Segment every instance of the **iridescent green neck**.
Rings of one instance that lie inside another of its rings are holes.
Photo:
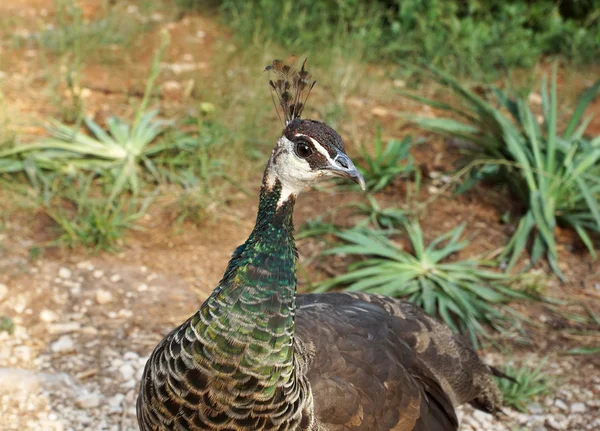
[[[219,286],[202,306],[197,320],[192,324],[205,345],[205,353],[212,357],[211,368],[218,374],[244,382],[251,376],[257,379],[265,389],[265,397],[272,396],[276,388],[293,377],[293,342],[296,278],[295,273],[296,248],[294,243],[292,218],[294,199],[290,198],[278,206],[282,185],[277,181],[271,188],[263,184],[255,228],[246,242],[236,249]]]

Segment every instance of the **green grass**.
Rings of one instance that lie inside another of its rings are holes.
[[[370,62],[422,61],[455,74],[475,76],[495,75],[507,68],[531,67],[545,56],[559,55],[575,63],[597,62],[600,49],[600,18],[596,6],[588,4],[577,13],[567,10],[561,2],[473,2],[438,0],[367,1],[363,0],[320,1],[312,0],[285,0],[274,2],[267,0],[220,0],[225,22],[232,27],[242,40],[278,44],[292,51],[330,51],[333,45],[349,53],[357,53]]]
[[[564,278],[558,266],[557,248],[554,234],[557,226],[570,227],[577,233],[591,254],[595,256],[592,233],[600,233],[600,137],[586,137],[586,128],[592,118],[584,116],[586,108],[600,90],[600,80],[583,93],[560,133],[558,109],[563,108],[558,100],[555,65],[549,89],[544,78],[541,88],[543,122],[539,124],[534,112],[525,99],[511,96],[508,92],[492,87],[492,98],[495,104],[473,93],[450,76],[434,69],[429,69],[429,76],[459,97],[462,105],[451,105],[413,95],[409,97],[448,113],[453,118],[412,118],[415,123],[425,129],[474,144],[478,150],[470,155],[473,166],[493,166],[501,181],[508,183],[515,197],[528,208],[519,220],[517,229],[501,256],[508,260],[507,269],[513,268],[524,250],[529,247],[532,265],[545,256],[555,273]]]
[[[366,227],[370,225],[377,229],[383,229],[390,232],[403,225],[406,221],[407,211],[400,208],[392,207],[382,208],[373,195],[367,194],[367,203],[357,203],[351,205],[355,214],[365,216],[363,220],[357,223],[356,227]]]
[[[419,173],[413,164],[413,160],[409,152],[412,146],[410,136],[400,140],[392,139],[384,146],[381,135],[381,129],[378,128],[375,140],[374,151],[373,155],[364,145],[361,148],[361,157],[357,163],[357,167],[361,172],[365,180],[366,187],[366,191],[372,193],[380,191],[391,184],[396,180],[400,178],[407,178],[411,176],[415,176],[420,179]]]
[[[468,245],[468,241],[460,239],[465,228],[464,224],[438,237],[426,245],[420,225],[415,222],[405,225],[412,250],[407,251],[376,231],[365,229],[347,230],[336,234],[343,243],[329,250],[325,254],[358,256],[362,259],[350,265],[345,273],[322,283],[316,290],[322,292],[344,285],[347,291],[361,291],[405,298],[421,307],[429,314],[439,316],[455,331],[467,334],[475,345],[478,335],[486,334],[485,325],[497,326],[506,319],[501,309],[512,312],[506,303],[514,299],[524,299],[529,296],[506,287],[511,278],[503,274],[491,271],[489,262],[475,258],[456,260],[451,258],[453,254],[462,250]]]
[[[114,61],[115,56],[113,50],[115,46],[126,49],[130,49],[141,35],[152,28],[153,24],[150,20],[141,18],[138,14],[130,13],[120,5],[107,5],[97,19],[89,21],[85,18],[82,8],[73,0],[55,0],[56,13],[52,15],[51,20],[47,19],[43,20],[44,26],[37,32],[26,38],[19,36],[13,36],[13,46],[26,46],[32,43],[41,48],[49,54],[61,56],[68,55],[81,61],[86,58],[100,56],[104,60]]]
[[[15,326],[13,321],[10,317],[4,316],[0,316],[0,332],[5,332],[9,334],[11,334],[14,332],[14,328]]]
[[[534,368],[526,366],[516,366],[509,363],[505,367],[502,372],[516,381],[514,382],[505,378],[496,378],[496,381],[503,394],[503,398],[504,404],[521,412],[526,412],[528,404],[532,402],[538,397],[550,392],[550,385],[549,376],[542,371],[546,361],[541,361],[540,365]]]
[[[49,245],[58,245],[70,248],[81,246],[88,250],[95,252],[102,250],[111,252],[117,250],[127,230],[135,227],[134,223],[146,212],[152,200],[152,195],[144,199],[123,197],[117,200],[111,199],[107,196],[108,192],[103,193],[97,187],[93,187],[93,177],[80,175],[74,178],[61,177],[55,185],[56,189],[56,195],[44,209],[46,213],[56,224],[57,238]],[[112,202],[111,206],[106,204]]]
[[[132,125],[127,124],[124,120],[114,117],[107,119],[108,133],[90,118],[84,118],[83,122],[92,136],[80,130],[78,126],[70,127],[56,120],[50,121],[49,132],[52,137],[34,143],[17,145],[0,152],[0,166],[3,172],[13,172],[27,169],[28,163],[39,169],[54,171],[75,172],[82,170],[97,172],[104,174],[109,173],[115,178],[109,200],[114,200],[127,186],[136,196],[140,190],[139,168],[141,164],[151,173],[157,177],[158,173],[151,159],[153,155],[172,148],[176,143],[168,141],[153,145],[158,137],[164,133],[169,123],[156,119],[157,111],[146,111],[156,79],[160,71],[160,61],[168,44],[168,35],[165,31],[160,48],[155,55],[146,87],[145,95],[136,112],[135,119]]]

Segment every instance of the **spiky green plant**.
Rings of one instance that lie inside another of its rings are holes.
[[[372,230],[357,229],[347,230],[336,235],[345,243],[328,250],[327,254],[360,256],[364,259],[350,265],[345,273],[322,283],[316,290],[322,292],[338,286],[345,286],[348,291],[362,291],[405,298],[423,308],[427,313],[441,317],[453,330],[469,334],[472,342],[476,343],[477,335],[487,333],[483,325],[497,326],[505,317],[499,308],[512,299],[524,299],[528,296],[505,286],[511,279],[507,275],[491,271],[488,262],[478,259],[451,261],[447,258],[468,246],[468,241],[460,239],[465,227],[465,223],[425,244],[422,231],[417,221],[406,225],[407,235],[413,250],[407,251],[379,233]],[[504,310],[513,311],[507,305]]]
[[[526,366],[516,366],[510,363],[505,366],[503,373],[515,380],[513,382],[509,379],[500,377],[495,380],[503,394],[503,400],[506,405],[523,412],[527,411],[527,405],[537,397],[548,393],[550,388],[548,377],[542,370],[546,362],[544,359],[538,366],[534,368]]]
[[[376,228],[386,229],[386,230],[390,231],[406,222],[406,211],[403,209],[394,207],[382,208],[374,196],[369,194],[367,197],[368,203],[360,203],[352,204],[351,206],[355,211],[356,214],[366,216],[364,220],[359,223],[358,226],[367,226],[370,224]]]
[[[153,195],[143,199],[122,197],[116,201],[109,200],[98,190],[93,190],[92,177],[80,175],[73,179],[64,179],[56,186],[61,190],[55,190],[56,195],[52,204],[45,205],[45,213],[57,224],[58,238],[51,243],[69,247],[73,247],[81,245],[87,249],[95,252],[100,250],[113,251],[118,248],[118,244],[128,229],[134,227],[134,222],[145,213],[152,200]]]
[[[411,118],[415,123],[428,130],[475,144],[479,150],[471,155],[474,164],[496,166],[515,194],[528,207],[520,220],[517,229],[501,256],[508,259],[508,269],[512,269],[531,240],[531,261],[534,265],[544,254],[554,271],[563,279],[558,263],[558,256],[554,234],[557,225],[568,226],[575,230],[594,257],[595,253],[590,233],[600,231],[600,136],[590,140],[585,137],[586,128],[591,119],[584,117],[584,112],[600,88],[600,80],[582,94],[562,133],[558,131],[558,104],[555,65],[552,75],[550,91],[544,78],[541,89],[543,123],[539,125],[534,113],[524,99],[511,97],[505,92],[494,87],[493,96],[499,108],[464,87],[450,76],[433,69],[429,69],[429,76],[458,95],[465,106],[459,107],[413,95],[409,97],[441,110],[445,110],[459,118]]]
[[[52,137],[37,143],[15,146],[0,153],[0,168],[5,172],[28,168],[24,161],[12,158],[18,155],[31,161],[39,167],[56,171],[65,170],[84,170],[98,172],[110,171],[114,176],[114,182],[109,201],[115,199],[127,186],[134,194],[138,194],[140,189],[139,168],[142,164],[152,175],[159,176],[150,156],[176,146],[175,142],[169,141],[152,146],[157,137],[164,133],[169,122],[158,120],[156,111],[146,111],[154,87],[154,83],[160,71],[160,61],[168,44],[168,33],[163,33],[162,43],[154,58],[143,99],[136,113],[135,120],[131,126],[119,118],[112,117],[107,120],[108,132],[88,117],[83,120],[91,136],[79,130],[79,127],[71,127],[55,120],[50,122],[49,132]]]
[[[361,160],[357,166],[363,175],[366,185],[366,190],[370,192],[376,192],[381,190],[398,178],[411,176],[417,173],[417,171],[413,164],[409,151],[411,147],[411,137],[407,137],[402,140],[391,139],[384,147],[381,135],[381,129],[378,128],[375,141],[374,154],[370,153],[365,146],[361,147]]]

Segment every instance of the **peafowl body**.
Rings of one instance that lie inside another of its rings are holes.
[[[468,402],[486,411],[494,412],[499,408],[500,398],[489,369],[480,361],[475,352],[447,328],[411,304],[380,296],[355,293],[337,293],[296,296],[295,249],[292,216],[296,196],[305,187],[322,177],[337,175],[365,184],[363,178],[346,154],[340,136],[324,123],[299,118],[308,93],[313,84],[303,65],[299,72],[276,60],[270,68],[281,78],[270,84],[278,97],[285,120],[285,128],[273,151],[264,175],[255,227],[246,242],[235,250],[219,285],[194,315],[164,338],[155,349],[145,367],[137,404],[138,422],[142,431],[201,430],[238,431],[289,430],[332,431],[447,431],[459,429],[454,407]]]

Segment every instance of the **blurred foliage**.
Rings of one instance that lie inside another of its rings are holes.
[[[526,412],[528,404],[540,396],[549,393],[551,388],[549,376],[541,370],[546,365],[546,360],[542,360],[538,366],[534,368],[525,365],[517,366],[511,363],[506,364],[502,372],[510,378],[503,377],[495,378],[498,386],[502,392],[504,404],[521,412]]]
[[[349,265],[346,271],[340,275],[322,282],[314,291],[323,292],[345,285],[348,291],[356,291],[400,297],[416,304],[429,314],[436,315],[455,331],[468,335],[473,344],[477,346],[477,336],[487,334],[485,324],[500,330],[502,322],[506,322],[507,317],[500,309],[509,314],[511,319],[517,318],[518,314],[506,304],[510,301],[530,299],[529,295],[511,289],[507,286],[512,280],[508,275],[490,271],[490,263],[480,258],[454,259],[454,255],[469,245],[469,240],[461,239],[466,225],[462,224],[426,243],[420,224],[416,222],[406,222],[405,226],[411,250],[406,250],[380,232],[370,229],[358,228],[337,232],[336,236],[344,242],[328,250],[326,254],[360,257],[359,261]]]
[[[585,117],[586,109],[600,91],[600,80],[582,93],[563,131],[558,130],[558,117],[559,103],[557,93],[557,68],[555,63],[550,86],[544,76],[540,90],[542,114],[537,118],[527,99],[515,97],[509,92],[491,87],[490,97],[481,97],[463,86],[451,76],[430,68],[428,74],[434,80],[459,96],[462,103],[453,105],[405,93],[408,97],[448,113],[448,117],[424,118],[412,117],[415,123],[427,130],[472,144],[479,150],[468,155],[473,161],[472,166],[484,165],[496,167],[495,175],[510,186],[515,197],[526,206],[527,210],[521,217],[516,230],[501,256],[508,259],[507,269],[511,269],[526,248],[531,249],[531,263],[536,264],[544,254],[555,273],[564,278],[558,266],[558,256],[556,240],[557,227],[570,227],[577,233],[592,255],[596,256],[592,235],[600,232],[600,137],[588,137],[586,131],[592,117]],[[449,116],[457,116],[461,120],[455,120]]]
[[[284,0],[276,2],[269,0],[221,0],[221,8],[228,22],[245,41],[272,41],[294,50],[319,51],[321,46],[342,46],[352,49],[362,48],[363,56],[368,60],[424,60],[432,65],[457,74],[477,75],[505,68],[533,66],[543,55],[560,55],[575,62],[597,62],[600,57],[600,0],[576,1],[514,1],[380,0],[376,1],[354,0]]]

